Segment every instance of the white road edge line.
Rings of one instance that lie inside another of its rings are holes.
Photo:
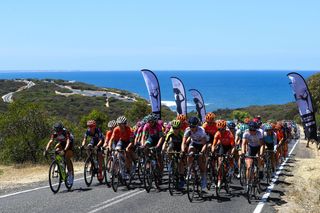
[[[270,185],[267,189],[266,193],[263,195],[261,200],[258,204],[253,213],[261,213],[262,210],[275,185],[275,182],[278,180],[279,176],[283,169],[289,159],[297,144],[299,143],[300,139],[298,139],[290,151],[288,157],[287,156],[284,162],[283,162],[276,173],[275,177],[272,179],[272,183]]]
[[[112,202],[108,204],[93,210],[88,212],[89,213],[94,213],[109,207],[113,205],[123,201],[134,196],[139,194],[145,191],[146,190],[143,190],[136,192],[120,199]]]
[[[115,197],[111,199],[105,201],[99,204],[95,205],[89,208],[93,209],[103,205],[107,203],[109,203],[119,198],[126,196],[130,194],[132,194],[138,191],[141,191],[137,189],[136,189],[132,191],[130,191]]]
[[[26,190],[13,193],[0,196],[0,199],[9,197],[20,194],[34,191],[46,188],[48,188],[51,186],[47,185],[49,186],[44,186],[31,189]],[[85,178],[78,178],[80,179],[75,179],[74,182],[84,179]],[[56,185],[58,184],[53,184]]]

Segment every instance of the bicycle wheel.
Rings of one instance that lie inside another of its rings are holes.
[[[254,190],[251,183],[248,183],[246,191],[247,199],[249,204],[251,204],[251,200],[253,195],[253,192]]]
[[[240,182],[241,186],[244,186],[246,183],[246,168],[245,163],[242,159],[241,161],[240,166],[240,172],[239,170],[240,176]]]
[[[106,185],[109,187],[111,187],[111,179],[112,175],[111,173],[112,169],[113,157],[109,156],[108,158],[107,156],[107,161],[105,167],[104,176]]]
[[[222,165],[221,164],[220,169],[218,169],[217,173],[218,177],[216,183],[216,196],[219,197],[220,197],[220,195],[222,184],[225,184],[225,180],[224,167],[223,162]],[[219,178],[219,174],[220,176],[221,181],[220,186],[218,186]]]
[[[191,202],[193,201],[196,189],[196,183],[194,169],[194,165],[192,164],[188,171],[187,176],[187,192],[189,201]]]
[[[66,172],[65,170],[66,175],[65,182],[64,180],[66,188],[69,190],[72,188],[73,184],[73,179],[71,184],[68,182],[69,176],[68,177],[69,172],[67,168],[67,165],[66,168]]]
[[[207,163],[207,168],[206,166],[207,170],[207,188],[209,191],[214,183],[214,173],[212,163],[214,162],[210,160]]]
[[[152,187],[153,175],[153,171],[151,161],[152,160],[148,159],[145,161],[144,174],[144,187],[148,193],[149,193]]]
[[[271,162],[269,158],[266,163],[266,175],[267,183],[268,185],[271,181],[271,173],[272,175]]]
[[[60,169],[56,161],[53,161],[50,166],[49,171],[49,183],[50,189],[51,189],[53,193],[57,193],[59,191],[61,184],[61,176]]]
[[[115,193],[116,191],[117,193],[117,189],[119,184],[120,168],[120,164],[119,159],[115,159],[112,165],[111,174],[111,185]]]
[[[174,159],[168,162],[168,167],[171,167],[171,171],[169,171],[168,178],[168,186],[170,195],[172,196],[174,192],[174,190],[177,190],[178,188],[179,180],[178,169],[178,165],[177,167],[176,163]]]
[[[92,161],[90,157],[85,161],[84,170],[84,179],[87,186],[88,188],[91,185],[93,178],[94,175],[93,174],[94,166]]]
[[[137,166],[137,170],[138,178],[141,184],[145,183],[144,182],[144,176],[143,178],[144,172],[144,162],[142,157],[139,157],[137,164],[138,164]]]

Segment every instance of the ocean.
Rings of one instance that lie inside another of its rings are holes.
[[[162,100],[162,103],[168,106],[175,111],[175,105],[171,81],[170,77],[174,76],[179,78],[183,81],[187,93],[188,107],[188,111],[194,110],[194,106],[191,95],[188,91],[190,89],[197,89],[202,93],[206,106],[206,110],[210,111],[222,108],[228,108],[230,109],[255,105],[282,104],[295,101],[286,75],[290,71],[171,71],[154,71],[159,80]],[[148,94],[144,80],[140,71],[89,71],[73,72],[0,72],[0,79],[31,78],[43,79],[48,78],[56,79],[73,80],[87,83],[102,87],[116,88],[130,91],[136,93],[145,98],[148,98]],[[306,78],[317,72],[311,71],[304,71],[299,73]]]

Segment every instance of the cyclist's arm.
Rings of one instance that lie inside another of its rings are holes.
[[[70,138],[68,137],[66,141],[66,145],[64,151],[68,150],[70,145]]]
[[[241,152],[242,154],[246,154],[248,143],[248,139],[243,138],[242,144],[242,148]]]
[[[54,138],[51,138],[46,147],[46,151],[49,149],[54,140],[52,139]]]
[[[85,146],[87,138],[87,136],[85,135],[82,142],[82,146]]]
[[[162,148],[162,144],[164,140],[164,135],[162,132],[160,135],[160,138],[157,144],[158,149],[159,148]]]
[[[265,149],[265,144],[261,138],[259,141],[260,145],[261,143],[260,150],[260,156],[263,156]]]
[[[181,146],[181,151],[184,152],[187,146],[188,142],[188,137],[183,137],[182,143]]]

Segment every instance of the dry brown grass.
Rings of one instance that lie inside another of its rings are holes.
[[[319,178],[320,170],[320,163],[319,165],[320,157],[320,152],[317,150],[315,145],[310,144],[310,149],[313,153],[312,158],[295,158],[296,162],[292,171],[293,177],[286,177],[285,181],[292,184],[288,186],[284,196],[280,198],[288,203],[277,208],[278,212],[283,213],[298,213],[316,213],[320,212],[320,176]],[[300,140],[301,145],[302,143],[301,149],[305,149],[306,141],[304,140]]]
[[[16,165],[10,166],[0,165],[0,191],[4,189],[13,188],[26,185],[32,183],[42,181],[44,181],[48,179],[48,173],[49,165],[40,165],[26,164],[22,164],[20,165]],[[74,162],[74,165],[75,173],[81,173],[83,170],[83,162]]]

